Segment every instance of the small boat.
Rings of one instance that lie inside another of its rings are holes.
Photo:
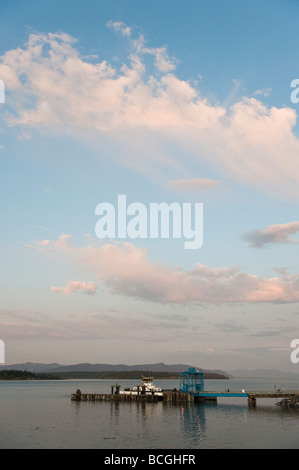
[[[129,388],[125,388],[122,392],[120,389],[119,394],[134,395],[148,395],[157,396],[159,400],[160,399],[163,399],[163,392],[161,388],[157,387],[153,384],[153,377],[151,376],[142,376],[142,384],[140,385],[135,386],[131,389]]]

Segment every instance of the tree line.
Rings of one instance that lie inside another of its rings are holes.
[[[56,374],[48,373],[36,373],[24,370],[18,370],[10,369],[12,370],[3,369],[5,370],[0,370],[0,380],[57,380],[61,378]]]
[[[37,373],[24,370],[9,370],[5,369],[0,371],[0,380],[57,380],[80,379],[102,379],[113,380],[128,379],[141,380],[142,376],[153,376],[155,380],[168,380],[172,379],[177,380],[179,379],[179,372],[156,372],[152,373],[148,371],[139,371],[137,370],[129,371],[69,371],[52,373],[50,372]],[[204,379],[227,379],[228,377],[218,374],[206,372],[208,373],[204,373]]]

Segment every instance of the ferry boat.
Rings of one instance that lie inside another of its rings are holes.
[[[159,399],[163,400],[163,392],[161,388],[157,387],[153,384],[153,377],[151,376],[142,376],[142,384],[140,385],[135,386],[131,389],[129,388],[125,388],[122,392],[120,389],[119,394],[134,395],[150,395],[157,396],[159,401]]]

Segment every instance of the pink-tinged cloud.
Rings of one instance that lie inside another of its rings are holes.
[[[69,239],[68,244],[62,248],[60,243],[54,242],[49,246],[39,246],[39,250],[51,250],[59,256],[65,255],[68,260],[89,269],[101,282],[104,289],[110,293],[163,303],[212,303],[216,304],[246,302],[299,302],[299,274],[290,275],[284,270],[276,270],[278,275],[266,278],[258,275],[241,272],[238,267],[228,267],[212,268],[198,263],[191,271],[154,262],[149,260],[147,250],[139,248],[130,243],[99,243],[82,247],[74,247]]]
[[[192,191],[195,192],[199,192],[212,188],[216,188],[220,186],[221,182],[217,180],[206,178],[192,178],[188,179],[182,179],[174,180],[169,183],[169,187],[173,189],[182,190]]]
[[[74,294],[80,292],[85,293],[83,294],[93,295],[95,294],[97,290],[97,286],[94,282],[86,283],[82,281],[76,280],[74,280],[69,282],[66,286],[60,287],[53,286],[52,285],[51,290],[56,293],[67,294],[67,295]]]
[[[291,235],[298,234],[299,232],[299,221],[283,224],[279,224],[271,225],[265,228],[258,230],[251,231],[247,233],[243,236],[243,240],[248,242],[250,246],[255,247],[263,247],[269,244],[294,244],[299,245],[299,240],[292,239]]]
[[[111,154],[137,169],[165,182],[165,166],[171,167],[174,180],[186,174],[191,164],[198,174],[204,160],[221,178],[251,185],[276,197],[299,198],[299,173],[293,170],[298,167],[299,141],[293,131],[296,124],[296,110],[285,107],[279,108],[266,106],[258,99],[246,96],[229,108],[209,103],[195,85],[176,76],[175,60],[169,57],[165,47],[148,47],[143,36],[133,37],[133,29],[120,22],[108,22],[109,27],[122,35],[129,45],[130,53],[127,61],[118,68],[112,66],[105,59],[97,60],[83,57],[76,47],[76,40],[65,33],[31,34],[24,47],[8,51],[0,58],[0,75],[7,85],[9,96],[9,104],[14,112],[3,114],[4,123],[9,126],[21,126],[27,130],[39,129],[44,132],[49,129],[60,133],[61,129],[84,138],[84,131],[97,142],[113,150]],[[148,72],[146,58],[151,59],[156,73]],[[169,151],[175,145],[181,152]]]

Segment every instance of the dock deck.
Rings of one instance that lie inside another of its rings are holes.
[[[160,401],[177,404],[188,403],[196,403],[217,402],[217,398],[235,398],[233,397],[248,398],[248,406],[256,406],[256,399],[269,398],[279,399],[284,398],[299,397],[299,390],[261,391],[204,391],[196,393],[191,393],[174,390],[163,391],[163,397],[159,397],[154,394],[128,394],[126,395],[117,393],[103,394],[83,394],[78,389],[76,393],[71,395],[71,401],[114,401],[118,402],[122,401],[139,402],[156,402]]]
[[[221,397],[244,397],[248,399],[248,404],[255,407],[257,398],[279,399],[284,398],[299,397],[299,390],[275,390],[273,391],[231,391],[227,392],[219,391],[203,391],[195,394],[195,401],[202,401],[214,399],[216,400]]]
[[[196,396],[207,397],[243,397],[266,398],[281,398],[288,397],[299,396],[299,390],[282,390],[278,391],[228,391],[230,392],[222,391],[205,391],[195,394]]]

